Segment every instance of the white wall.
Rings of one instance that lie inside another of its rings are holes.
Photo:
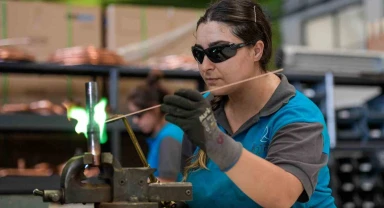
[[[364,10],[362,6],[358,5],[356,6],[350,6],[340,11],[336,16],[338,22],[337,24],[339,37],[338,38],[339,42],[338,45],[340,48],[353,49],[361,49],[365,48],[365,42],[367,35],[366,27],[366,23],[364,15]]]
[[[304,28],[304,31],[305,45],[312,48],[321,49],[330,49],[334,48],[335,44],[335,40],[334,35],[336,31],[334,31],[335,27],[333,22],[335,18],[331,15],[325,15],[310,20],[306,22],[303,24]]]
[[[304,33],[305,45],[317,49],[330,49],[334,48],[357,49],[361,49],[365,48],[366,33],[365,29],[365,25],[364,10],[362,5],[353,5],[345,8],[341,9],[334,13],[326,14],[322,16],[313,18],[307,20],[303,23]]]
[[[375,22],[384,17],[384,0],[363,0],[364,4],[364,9],[365,17],[366,21],[371,22]]]
[[[300,12],[298,13],[292,14],[283,18],[280,25],[281,29],[283,43],[289,45],[301,45],[304,41],[304,32],[303,28],[306,21],[320,16],[324,16],[330,13],[330,12],[334,12],[342,8],[355,4],[361,4],[361,0],[334,0],[332,1],[328,1],[319,5]],[[310,1],[316,1],[312,0]],[[371,0],[366,0],[369,1]],[[294,3],[296,2],[291,2]]]
[[[281,34],[282,40],[282,41],[284,44],[295,45],[301,45],[302,41],[301,32],[302,23],[300,17],[298,16],[293,15],[293,16],[286,18],[282,19],[280,24],[281,30],[282,36]]]

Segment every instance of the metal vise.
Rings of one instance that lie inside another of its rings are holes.
[[[94,203],[94,208],[139,208],[180,207],[187,206],[180,202],[192,200],[192,183],[183,182],[159,183],[153,175],[155,169],[149,167],[134,134],[130,128],[126,119],[123,121],[145,167],[133,168],[122,168],[120,163],[115,159],[111,153],[101,153],[98,126],[93,117],[93,110],[98,100],[97,91],[97,86],[95,82],[90,82],[86,84],[86,105],[89,116],[89,121],[87,129],[88,139],[88,152],[81,156],[72,157],[66,164],[62,173],[60,182],[61,190],[33,190],[34,195],[43,197],[43,202],[53,202],[65,204],[80,203]],[[86,166],[98,167],[101,171],[96,182],[84,176],[84,170]]]
[[[118,161],[114,160],[112,154],[108,153],[102,153],[100,167],[101,173],[99,177],[104,183],[92,184],[83,181],[86,179],[83,173],[85,165],[92,165],[93,155],[87,154],[71,158],[67,163],[63,171],[61,178],[61,190],[45,190],[43,191],[35,190],[33,194],[42,196],[44,202],[58,202],[63,204],[74,203],[95,203],[95,208],[142,208],[158,208],[162,206],[168,206],[163,201],[168,201],[171,208],[171,201],[187,201],[192,200],[192,185],[189,183],[180,182],[170,183],[147,183],[149,177],[155,170],[151,168],[122,168]]]

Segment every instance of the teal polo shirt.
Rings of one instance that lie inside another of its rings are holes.
[[[147,157],[147,161],[151,168],[155,168],[157,170],[153,173],[157,177],[169,179],[176,179],[178,175],[180,166],[180,160],[181,146],[184,132],[177,126],[171,123],[167,122],[154,137],[147,138],[147,142],[149,149]]]
[[[293,206],[295,208],[308,207],[331,208],[336,207],[329,187],[330,175],[327,165],[330,148],[330,141],[323,115],[317,106],[309,99],[297,90],[290,84],[285,76],[280,74],[281,82],[267,103],[259,113],[255,115],[242,125],[237,132],[232,132],[224,111],[225,97],[214,110],[219,128],[237,141],[241,142],[244,148],[256,155],[276,165],[297,177],[302,183],[304,190]],[[204,169],[194,170],[188,174],[187,182],[191,182],[193,187],[193,201],[188,202],[189,208],[208,207],[212,208],[247,207],[261,207],[244,194],[213,161],[208,160],[207,164],[208,170]],[[182,158],[185,159],[197,153],[198,149],[191,151],[191,145],[188,139],[183,139]]]

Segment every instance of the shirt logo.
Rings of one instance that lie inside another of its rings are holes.
[[[267,137],[268,131],[268,127],[266,127],[263,133],[263,137],[260,139],[261,140],[259,141],[264,143],[269,141],[269,138]]]

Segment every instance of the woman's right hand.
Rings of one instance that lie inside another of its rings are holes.
[[[241,143],[237,142],[232,138],[220,130],[217,124],[213,111],[209,102],[197,90],[187,89],[183,89],[176,91],[174,95],[168,95],[164,97],[164,104],[161,105],[161,110],[167,114],[165,117],[166,120],[179,126],[185,133],[190,141],[207,153],[208,157],[212,159],[219,167],[223,171],[225,171],[232,167],[239,159],[243,148]]]

